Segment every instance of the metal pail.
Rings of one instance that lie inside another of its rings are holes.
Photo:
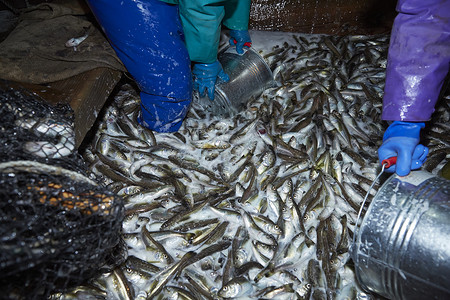
[[[357,280],[365,289],[391,299],[450,299],[450,181],[424,171],[412,171],[409,176],[401,177],[393,175],[386,181],[373,199],[358,230],[355,231],[356,239],[351,251],[351,255],[354,262]]]
[[[275,86],[273,78],[272,72],[266,62],[258,53],[251,49],[244,50],[244,55],[237,54],[235,47],[229,47],[218,54],[218,59],[222,65],[224,72],[228,74],[230,78],[229,82],[217,82],[215,90],[215,98],[212,102],[207,96],[199,98],[194,98],[205,110],[210,111],[213,115],[221,117],[230,117],[246,108],[247,101],[253,97],[259,97],[265,89]]]

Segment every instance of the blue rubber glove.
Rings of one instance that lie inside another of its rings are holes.
[[[391,157],[397,157],[397,163],[385,170],[391,172],[395,172],[400,176],[405,176],[409,174],[411,170],[418,169],[422,166],[426,159],[429,149],[423,145],[419,144],[420,140],[420,129],[424,127],[425,123],[394,121],[386,130],[383,137],[383,143],[378,150],[378,155],[380,162]]]
[[[209,99],[213,100],[214,98],[215,85],[218,77],[225,82],[229,81],[229,77],[223,70],[222,66],[219,61],[216,60],[214,63],[204,64],[198,63],[194,65],[192,73],[193,73],[194,81],[193,86],[194,90],[198,90],[200,97],[204,97],[207,89]]]
[[[229,31],[230,37],[231,37],[229,41],[230,45],[235,46],[236,46],[236,50],[238,54],[244,54],[243,47],[251,48],[252,43],[248,30],[231,30]]]

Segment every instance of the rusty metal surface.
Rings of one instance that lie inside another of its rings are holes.
[[[396,14],[395,9],[396,1],[388,0],[252,0],[249,28],[255,30],[262,30],[307,33],[341,35],[365,35],[385,33],[390,33],[393,20]]]
[[[282,31],[288,32],[311,33],[334,34],[344,35],[349,34],[369,34],[388,33],[391,28],[393,20],[396,14],[395,7],[397,1],[389,0],[252,0],[252,4],[250,18],[250,29],[257,30]],[[0,9],[5,9],[5,4],[16,9],[26,7],[27,0],[2,0],[0,3]],[[42,2],[63,3],[85,2],[78,0],[28,0],[29,5],[35,5]]]

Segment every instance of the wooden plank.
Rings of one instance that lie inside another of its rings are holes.
[[[75,119],[74,123],[76,147],[78,147],[96,120],[98,114],[114,88],[121,77],[122,72],[108,68],[98,68],[91,71],[79,74],[67,80],[60,81],[49,84],[51,88],[65,94],[70,100],[70,105],[74,111],[75,115]]]
[[[69,104],[74,111],[74,124],[76,147],[79,147],[87,133],[93,125],[101,109],[123,74],[119,71],[108,68],[97,68],[90,71],[82,73],[67,79],[42,85],[20,83],[21,86],[38,95],[46,101],[54,105],[59,104]]]
[[[396,14],[395,9],[396,1],[390,0],[252,0],[249,28],[255,30],[262,30],[320,34],[343,35],[369,35],[374,34],[389,33]]]

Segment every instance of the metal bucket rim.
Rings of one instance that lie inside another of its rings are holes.
[[[360,238],[361,228],[366,222],[369,215],[371,215],[371,212],[376,204],[375,203],[380,200],[381,195],[386,188],[386,186],[390,184],[393,180],[399,178],[403,178],[402,177],[397,175],[394,173],[386,179],[380,187],[370,203],[368,208],[365,214],[361,219],[360,222],[358,219],[355,225],[354,235],[355,237],[355,243],[351,243],[356,245],[356,241]],[[424,171],[416,170],[414,174],[407,175],[409,176],[413,176],[411,175],[422,173],[424,173]],[[431,178],[433,176],[427,176],[427,178]],[[360,204],[363,206],[364,204],[365,203]]]
[[[216,85],[215,90],[216,95],[215,96],[223,97],[221,98],[230,105],[231,103],[228,97],[225,93],[221,88],[220,85]]]
[[[422,285],[426,287],[416,291],[425,295],[431,289],[440,294],[450,295],[450,290],[445,282],[447,279],[438,274],[448,274],[449,263],[443,263],[444,260],[429,261],[425,258],[434,253],[448,255],[449,251],[442,252],[446,247],[446,236],[450,236],[448,217],[449,210],[440,215],[435,213],[439,211],[441,201],[449,202],[450,181],[445,182],[435,174],[420,170],[409,176],[402,177],[394,174],[385,180],[374,197],[360,223],[356,224],[354,231],[355,241],[351,246],[349,253],[354,262],[356,279],[364,290],[377,293],[385,297],[395,299],[409,299],[405,296],[411,296],[410,290],[403,290],[404,287],[412,287],[404,280],[413,280],[415,285]],[[447,231],[438,231],[441,235],[445,233],[443,240],[437,239],[439,247],[421,247],[431,243],[423,237],[429,238],[428,224],[434,224],[438,217],[442,219],[444,215]],[[412,249],[423,249],[427,251],[416,251],[423,254],[416,257],[407,253]],[[441,271],[437,273],[430,273],[431,263]],[[419,235],[415,236],[416,228],[420,228]],[[411,236],[416,243],[410,244]],[[444,193],[436,192],[444,189]],[[376,243],[376,247],[372,247],[372,243]],[[430,203],[430,211],[428,205],[426,203]]]
[[[249,51],[255,54],[262,63],[269,73],[273,81],[273,73],[266,61],[259,53],[252,48],[251,47],[249,48],[243,48],[244,52],[243,54],[232,53],[230,54],[235,54],[241,56],[242,56],[248,51]],[[229,45],[229,46],[222,50],[219,54],[219,56],[223,54],[228,53],[229,50],[230,52],[230,49],[234,49],[237,47],[233,46]]]

